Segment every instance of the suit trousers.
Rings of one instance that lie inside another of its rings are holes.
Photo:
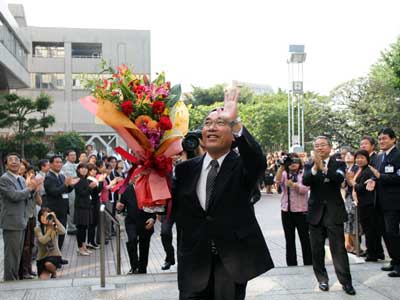
[[[68,226],[66,228],[68,232],[73,232],[77,230],[76,226],[73,221],[75,208],[75,191],[74,191],[69,194],[69,213],[67,218],[67,222]]]
[[[19,270],[21,258],[23,250],[25,234],[25,230],[9,230],[3,229],[4,253],[4,281],[19,280]]]
[[[166,254],[165,262],[168,262],[173,264],[175,263],[174,248],[172,243],[173,241],[173,235],[172,228],[174,223],[171,217],[167,218],[166,216],[161,216],[161,239],[164,250]]]
[[[57,214],[56,215],[61,224],[66,228],[67,224],[67,215]],[[63,234],[58,236],[58,241],[60,252],[62,249],[65,237],[65,234]]]
[[[375,208],[373,204],[365,206],[359,206],[360,223],[365,234],[366,245],[367,249],[368,257],[372,258],[376,258],[380,255],[384,254],[381,241],[382,233],[379,226],[380,218]]]
[[[139,271],[143,272],[147,271],[148,260],[150,244],[151,236],[153,234],[153,230],[138,230],[137,225],[133,223],[125,222],[125,227],[128,238],[129,247],[132,252],[128,254],[131,259],[132,257],[131,265],[138,263]],[[139,243],[139,254],[138,256],[137,246]]]
[[[22,280],[24,275],[28,275],[32,273],[32,252],[34,245],[34,229],[36,225],[36,219],[37,218],[33,217],[28,219],[27,228],[26,226],[24,241],[23,252],[21,258],[19,274]]]
[[[388,211],[384,211],[385,230],[385,234],[387,242],[387,248],[389,255],[392,259],[391,264],[396,267],[396,270],[400,272],[400,233],[399,229],[400,221],[400,210],[392,210]]]
[[[284,230],[286,245],[286,261],[288,266],[298,266],[297,259],[295,237],[296,228],[300,239],[303,257],[303,265],[312,265],[312,258],[310,241],[309,234],[309,228],[308,224],[306,220],[306,214],[302,212],[289,212],[281,211],[282,224]]]
[[[324,215],[321,221],[318,225],[314,225],[310,224],[310,234],[313,264],[313,270],[319,283],[327,283],[329,280],[325,265],[325,241],[328,236],[330,250],[332,257],[334,267],[338,280],[342,285],[351,284],[352,280],[350,272],[349,262],[344,242],[344,224],[327,224],[326,220],[326,215]]]
[[[228,273],[224,267],[221,260],[218,255],[212,255],[212,265],[210,274],[210,278],[207,286],[205,290],[199,292],[195,292],[187,293],[189,292],[180,291],[179,300],[244,300],[246,295],[246,289],[247,283],[243,284],[239,284],[233,281]]]

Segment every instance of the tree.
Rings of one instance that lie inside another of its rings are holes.
[[[41,93],[35,100],[27,97],[21,97],[15,94],[9,94],[3,96],[0,100],[0,128],[10,128],[13,132],[15,138],[19,145],[19,151],[24,158],[25,156],[25,145],[27,144],[36,137],[40,137],[44,135],[45,129],[54,124],[55,120],[54,116],[46,114],[50,108],[52,103],[50,96]]]
[[[63,133],[59,133],[53,136],[54,150],[55,153],[60,154],[65,154],[65,151],[69,150],[73,150],[77,153],[82,153],[80,152],[84,151],[85,146],[85,142],[81,136],[76,132],[72,131],[72,132]]]
[[[195,106],[205,105],[206,106],[214,104],[215,102],[219,102],[223,101],[224,97],[224,92],[227,87],[227,84],[217,84],[212,87],[206,89],[202,88],[193,86],[192,85],[193,89],[192,93],[188,93],[184,94],[186,104],[187,102]],[[249,87],[244,86],[239,89],[241,90],[239,98],[239,103],[251,103],[253,99],[254,94]]]

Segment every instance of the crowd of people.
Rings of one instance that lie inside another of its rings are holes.
[[[122,213],[125,217],[125,224],[128,240],[126,245],[131,267],[130,273],[146,273],[150,241],[156,216],[139,210],[136,202],[136,198],[132,183],[123,195],[112,189],[122,180],[124,180],[130,167],[129,163],[114,156],[108,156],[101,152],[97,154],[89,143],[84,152],[78,154],[73,150],[67,150],[64,157],[57,155],[41,160],[37,163],[37,169],[17,153],[9,153],[5,159],[6,171],[0,179],[0,226],[3,230],[4,248],[4,280],[32,279],[36,276],[42,279],[57,278],[57,270],[69,262],[61,256],[66,233],[76,237],[77,255],[88,256],[100,248],[100,232],[99,223],[100,205],[103,204],[115,218],[117,213]],[[166,251],[166,263],[161,267],[165,270],[174,264],[174,250],[172,244],[172,227],[164,235],[169,233],[170,238],[164,243]],[[116,231],[110,219],[106,217],[105,238],[106,245],[115,235]],[[36,260],[37,272],[33,272],[32,263]]]
[[[260,147],[243,125],[236,118],[235,104],[230,105],[231,110],[214,110],[204,120],[201,145],[206,154],[187,160],[175,156],[172,183],[173,208],[171,216],[158,216],[138,209],[133,181],[121,196],[114,188],[125,177],[131,165],[116,157],[94,152],[90,144],[83,153],[67,150],[64,157],[56,155],[38,162],[38,172],[16,153],[7,154],[5,162],[8,171],[0,177],[0,226],[3,230],[4,248],[4,280],[12,280],[33,278],[32,257],[36,256],[37,274],[42,279],[57,277],[57,270],[69,262],[61,257],[65,234],[76,235],[77,255],[89,256],[99,248],[99,207],[103,203],[113,216],[122,211],[125,216],[125,227],[128,240],[126,245],[131,268],[129,274],[146,273],[150,242],[156,220],[160,219],[162,223],[161,238],[166,254],[163,270],[169,269],[176,262],[172,241],[172,225],[176,222],[178,245],[178,282],[181,299],[202,299],[213,293],[216,298],[244,299],[247,281],[272,268],[273,262],[254,213],[254,199],[260,186],[267,194],[275,191],[281,194],[281,219],[286,242],[286,261],[288,266],[298,266],[295,241],[296,229],[300,240],[304,265],[312,265],[321,291],[329,291],[329,280],[325,265],[325,239],[329,238],[329,245],[336,274],[346,293],[352,296],[356,293],[352,285],[348,253],[356,253],[365,256],[365,260],[375,262],[386,259],[382,243],[383,237],[391,262],[381,268],[391,277],[400,277],[400,237],[399,233],[400,213],[400,152],[396,146],[397,138],[392,128],[383,128],[378,135],[379,153],[375,152],[377,147],[374,137],[362,136],[357,152],[345,147],[339,152],[334,151],[330,139],[325,136],[315,137],[309,159],[305,153],[279,153],[263,155]],[[116,235],[112,222],[107,222],[105,228],[106,244]],[[365,238],[366,249],[356,249],[363,233]]]

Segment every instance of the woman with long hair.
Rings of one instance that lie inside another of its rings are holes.
[[[290,153],[283,160],[285,161],[280,166],[277,172],[275,180],[277,184],[280,184],[282,192],[281,205],[281,211],[282,223],[285,235],[286,245],[286,261],[288,266],[297,266],[297,261],[295,235],[296,228],[300,239],[304,265],[312,265],[312,255],[309,235],[308,224],[306,220],[306,216],[308,209],[308,195],[309,187],[302,185],[303,169],[303,165],[301,160],[296,153]]]
[[[39,279],[57,278],[57,267],[61,265],[62,255],[58,245],[58,235],[65,235],[65,228],[57,218],[54,212],[49,209],[44,207],[39,211],[38,216],[39,223],[40,225],[35,228],[35,235],[38,240],[37,268]]]
[[[99,245],[96,243],[95,239],[96,233],[96,229],[98,230],[99,219],[100,201],[100,193],[103,188],[103,180],[99,181],[100,178],[97,177],[98,170],[96,165],[92,164],[87,165],[88,170],[88,174],[87,178],[89,185],[93,182],[97,185],[90,190],[91,206],[90,211],[92,215],[90,219],[91,219],[88,230],[88,239],[87,248],[95,249],[99,249]]]
[[[86,256],[90,255],[92,252],[86,248],[86,238],[87,232],[89,225],[93,223],[93,216],[91,212],[91,190],[97,188],[96,182],[89,182],[87,179],[88,171],[87,164],[81,163],[77,166],[77,175],[81,180],[75,185],[75,203],[74,222],[77,228],[77,239],[78,249],[77,251],[79,255]]]

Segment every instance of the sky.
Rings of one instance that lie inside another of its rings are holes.
[[[367,75],[370,68],[379,59],[381,51],[389,47],[400,35],[399,0],[222,0],[144,0],[140,1],[134,0],[8,0],[9,3],[23,3],[28,26],[90,28],[123,29],[144,29],[151,30],[151,51],[152,73],[164,71],[172,84],[181,83],[185,92],[190,90],[192,85],[206,88],[219,83],[230,83],[234,80],[270,85],[275,91],[279,88],[288,89],[288,70],[287,59],[290,44],[304,44],[307,57],[304,67],[304,89],[327,95],[336,86],[348,80]]]

